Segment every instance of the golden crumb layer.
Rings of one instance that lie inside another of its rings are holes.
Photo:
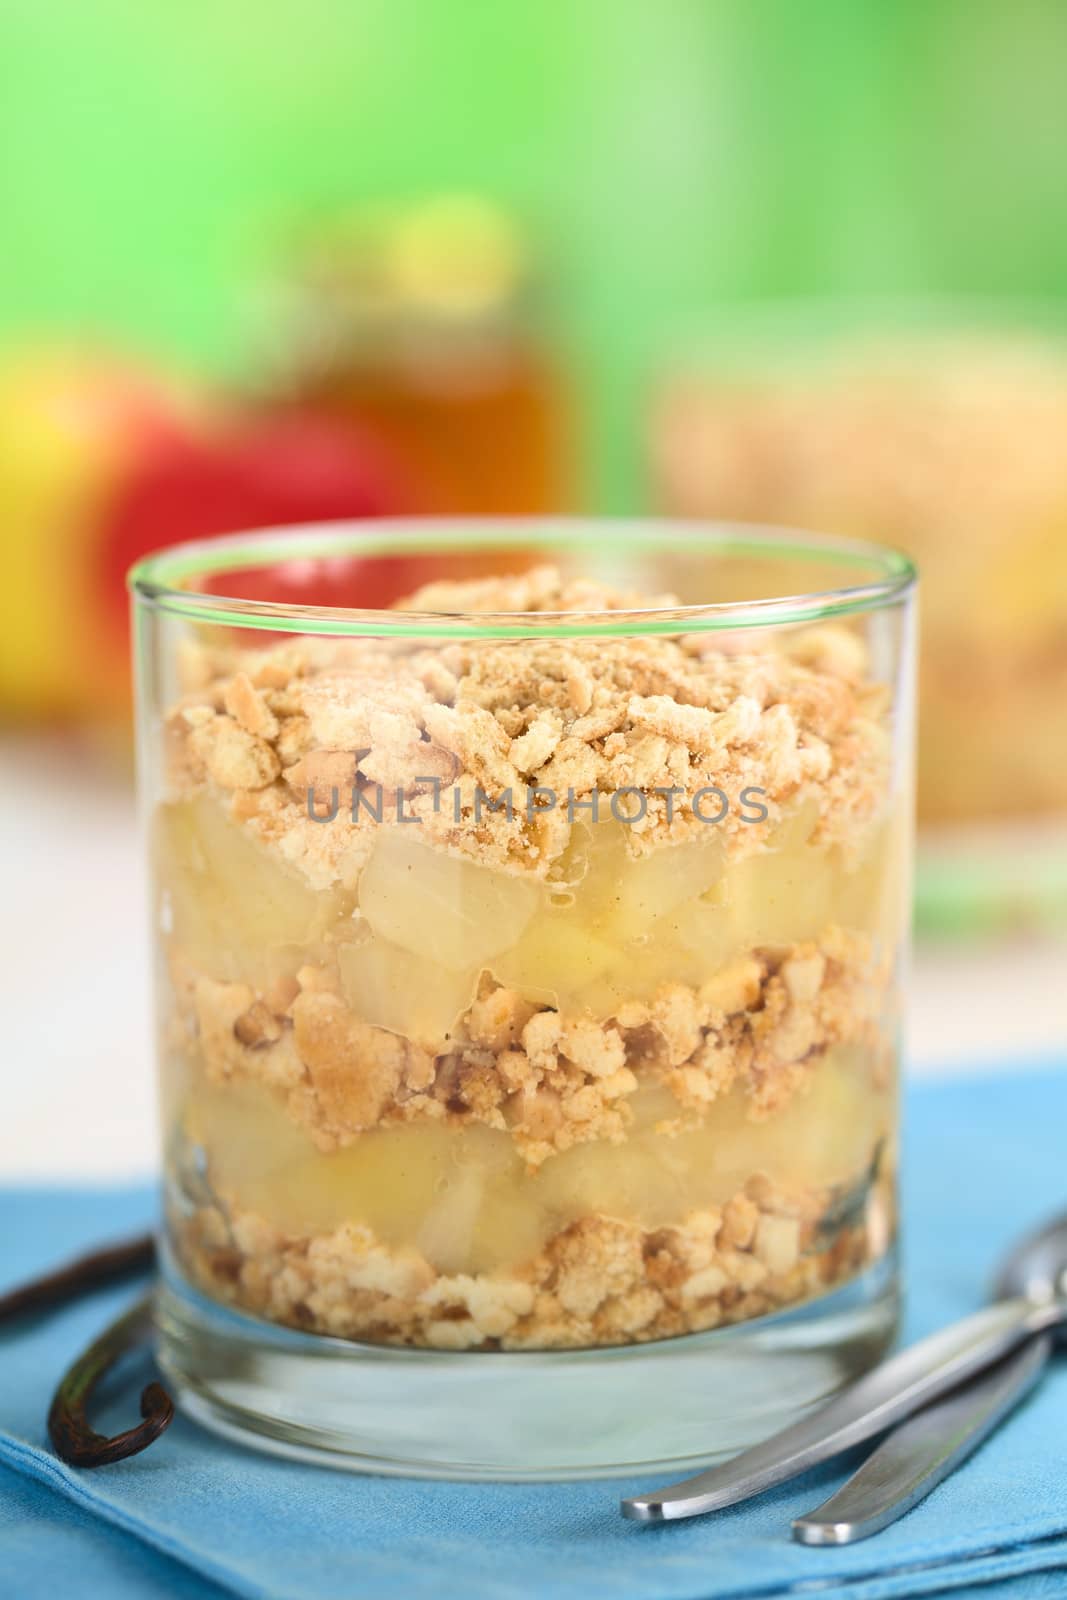
[[[545,878],[569,847],[576,806],[584,817],[592,798],[628,793],[643,812],[625,829],[632,856],[710,832],[688,801],[715,786],[730,804],[715,830],[730,855],[758,850],[787,804],[809,802],[817,813],[815,840],[849,844],[884,806],[889,779],[888,691],[868,679],[863,643],[843,627],[824,626],[791,636],[789,656],[775,649],[739,655],[699,636],[449,642],[307,639],[264,652],[190,647],[185,660],[186,692],[167,720],[171,796],[208,789],[248,832],[267,844],[316,888],[355,883],[383,823],[409,823],[425,843],[509,872]],[[564,585],[554,568],[538,568],[522,577],[427,587],[406,604],[426,610],[607,611],[650,601],[584,584]],[[755,790],[767,816],[751,821],[740,802],[744,791]],[[331,802],[342,809],[331,825],[311,820]],[[513,810],[490,807],[510,794]]]
[[[835,1045],[865,1042],[878,1054],[877,1020],[888,974],[875,969],[869,939],[830,927],[820,939],[785,948],[759,949],[713,974],[703,985],[663,984],[649,1001],[628,1001],[608,1017],[566,1016],[487,978],[437,1054],[353,1014],[326,968],[306,967],[263,998],[247,984],[222,982],[174,969],[179,1004],[173,1042],[180,1050],[191,1046],[212,1083],[253,1082],[272,1090],[289,1115],[324,1153],[350,1144],[364,1131],[381,1124],[427,1120],[481,1124],[510,1133],[531,1170],[551,1155],[591,1140],[622,1141],[633,1122],[628,1100],[642,1084],[662,1083],[676,1099],[679,1114],[701,1117],[716,1100],[740,1085],[755,1119],[782,1110]]]
[[[240,1206],[212,1204],[171,1218],[177,1256],[195,1283],[212,1296],[285,1325],[338,1337],[449,1350],[590,1347],[644,1341],[715,1328],[792,1306],[843,1283],[884,1255],[894,1232],[892,1184],[880,1171],[862,1175],[852,1190],[790,1193],[757,1173],[724,1206],[693,1212],[676,1226],[647,1230],[634,1223],[595,1214],[559,1231],[539,1254],[508,1273],[450,1275],[437,1272],[417,1250],[385,1247],[366,1226],[350,1222],[326,1235],[288,1235]]]

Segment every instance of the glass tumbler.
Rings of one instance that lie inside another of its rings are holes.
[[[379,1472],[520,1478],[622,1473],[710,1460],[765,1437],[879,1359],[896,1331],[896,1074],[911,886],[914,572],[905,558],[871,545],[738,526],[468,520],[308,528],[239,536],[155,554],[134,570],[141,785],[151,863],[164,1180],[157,1353],[186,1411],[215,1429],[288,1453]]]

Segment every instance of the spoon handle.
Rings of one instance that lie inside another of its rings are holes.
[[[932,1335],[882,1363],[825,1404],[786,1429],[723,1464],[649,1494],[621,1501],[623,1516],[642,1522],[682,1519],[711,1512],[742,1501],[884,1431],[1011,1352],[1028,1337],[1042,1332],[1060,1319],[1059,1307],[1022,1298],[999,1301]]]
[[[944,1399],[925,1408],[895,1428],[836,1493],[817,1508],[792,1522],[794,1539],[809,1545],[838,1545],[855,1542],[882,1531],[916,1506],[981,1444],[1034,1385],[1052,1354],[1052,1336],[1046,1334],[1036,1337]]]

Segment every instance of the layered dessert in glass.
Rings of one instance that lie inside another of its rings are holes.
[[[837,1286],[884,1253],[892,1234],[895,966],[906,872],[904,798],[892,795],[887,696],[857,635],[830,625],[729,654],[700,636],[472,643],[297,639],[267,649],[193,644],[182,662],[186,688],[166,716],[167,786],[153,817],[153,855],[167,995],[161,1026],[172,1230],[179,1262],[206,1294],[303,1331],[453,1350],[605,1345],[684,1334],[766,1314]],[[402,603],[407,612],[579,613],[671,607],[674,598],[621,594],[541,566],[518,578],[433,584]]]
[[[701,1457],[755,1438],[878,1359],[895,1328],[896,1075],[911,851],[911,569],[875,548],[782,535],[518,523],[515,527],[323,531],[232,539],[157,556],[137,571],[142,783],[152,871],[165,1184],[160,1359],[190,1411],[225,1429],[394,1469],[529,1475]],[[394,606],[367,612],[350,604],[366,561],[392,578]]]

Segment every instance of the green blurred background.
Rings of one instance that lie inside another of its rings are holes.
[[[864,353],[826,387],[815,369],[785,401],[773,381],[719,385],[724,329],[743,342],[770,301],[863,302],[979,297],[992,324],[1019,300],[1067,316],[1067,0],[0,0],[0,876],[21,913],[8,964],[8,1055],[33,1060],[0,1127],[2,1172],[143,1171],[154,1139],[144,1048],[148,983],[129,773],[128,646],[123,575],[132,557],[162,542],[258,525],[401,510],[640,510],[791,521],[910,544],[925,570],[922,722],[926,803],[919,873],[919,928],[951,937],[922,944],[914,984],[913,1055],[922,1064],[1004,1059],[1067,1045],[1063,931],[1067,926],[1067,347],[1040,334],[1020,359],[1013,334],[958,357],[931,344],[888,390]],[[298,242],[375,201],[417,208],[447,193],[480,196],[520,223],[544,279],[546,320],[483,409],[466,403],[467,345],[459,339],[447,382],[405,395],[398,482],[377,462],[373,430],[400,393],[374,395],[375,373],[346,405],[308,381],[295,408],[270,390],[277,358],[294,350],[268,290],[297,268]],[[700,380],[657,411],[656,382],[707,348]],[[946,769],[963,793],[938,793]],[[547,425],[566,420],[566,451]],[[439,470],[461,456],[461,482]]]
[[[1053,296],[1067,292],[1067,6],[1060,0],[412,0],[58,0],[5,0],[0,12],[0,336],[103,329],[137,347],[227,376],[243,368],[257,335],[249,288],[294,222],[357,200],[463,188],[498,197],[526,221],[550,271],[559,329],[572,358],[581,405],[584,501],[603,510],[639,504],[642,483],[636,421],[643,378],[664,347],[726,315],[731,301],[771,295],[948,291]]]

